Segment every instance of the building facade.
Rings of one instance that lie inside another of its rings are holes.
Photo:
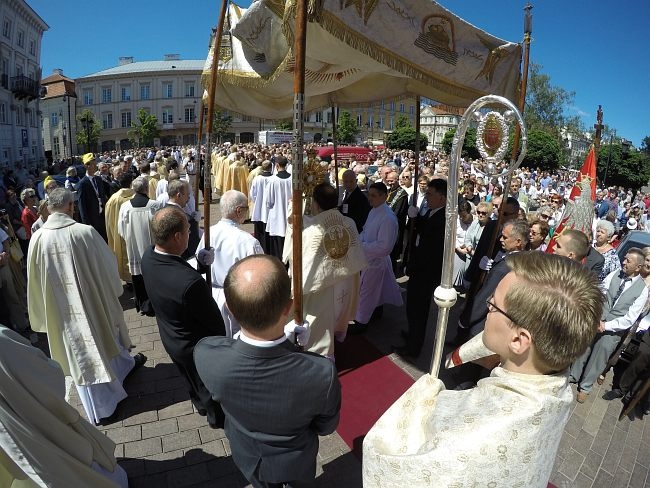
[[[48,161],[63,160],[70,161],[72,157],[79,154],[76,141],[76,102],[75,81],[63,75],[63,70],[55,69],[52,75],[42,79],[42,96],[40,104],[42,115],[42,137],[45,156]]]
[[[40,119],[41,115],[40,104],[40,56],[43,33],[50,28],[33,9],[23,0],[3,0],[0,4],[0,135],[0,166],[17,168],[18,166],[32,168],[45,165],[45,160],[40,130]]]
[[[420,127],[421,133],[427,136],[428,141],[428,146],[433,150],[440,150],[442,147],[442,142],[446,133],[451,129],[457,128],[465,109],[461,108],[442,105],[430,105],[423,108],[420,115]]]

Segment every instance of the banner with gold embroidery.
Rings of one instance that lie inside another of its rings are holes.
[[[520,76],[521,45],[499,39],[475,27],[430,0],[308,0],[308,10],[305,103],[306,111],[333,105],[349,106],[385,99],[419,95],[453,106],[468,106],[477,98],[489,93],[515,100]],[[265,118],[291,118],[293,103],[293,34],[296,0],[256,0],[247,10],[231,3],[220,55],[216,103],[221,107]],[[203,85],[209,87],[212,48],[204,68]]]

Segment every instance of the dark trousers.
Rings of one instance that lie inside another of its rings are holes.
[[[645,380],[650,374],[650,345],[642,341],[639,347],[639,351],[622,375],[619,382],[619,389],[625,394],[629,392],[636,382],[638,380]]]
[[[265,229],[266,225],[263,221],[253,221],[254,231],[254,236],[259,242],[265,254],[269,254],[269,236]]]
[[[269,236],[269,249],[265,253],[270,255],[275,256],[282,261],[282,257],[283,251],[285,238],[282,236]]]
[[[408,336],[406,348],[411,355],[416,356],[420,353],[426,334],[426,328],[433,291],[437,284],[432,282],[427,276],[419,273],[412,272],[407,283],[407,300],[406,307],[408,326]]]

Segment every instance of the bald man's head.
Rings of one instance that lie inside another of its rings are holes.
[[[357,180],[356,175],[353,170],[346,170],[342,176],[342,182],[344,187],[348,192],[352,191],[356,188],[357,184]]]
[[[284,266],[276,257],[265,255],[253,255],[238,261],[229,271],[224,282],[224,292],[228,308],[244,330],[259,332],[274,327],[285,315],[291,302],[291,284],[289,276]]]

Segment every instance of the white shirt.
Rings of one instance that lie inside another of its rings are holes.
[[[605,330],[613,332],[622,331],[630,328],[639,316],[642,311],[648,297],[649,292],[648,287],[644,287],[644,289],[637,299],[633,302],[628,311],[624,316],[605,322]],[[604,293],[607,293],[613,277],[620,273],[620,269],[610,273],[603,281],[602,285]],[[633,284],[642,279],[640,275],[638,275],[625,284],[623,291],[624,292],[630,288]]]
[[[277,339],[272,341],[253,339],[247,336],[246,335],[243,329],[239,333],[239,338],[242,342],[258,347],[269,348],[281,344],[287,340],[287,337],[284,335]]]

